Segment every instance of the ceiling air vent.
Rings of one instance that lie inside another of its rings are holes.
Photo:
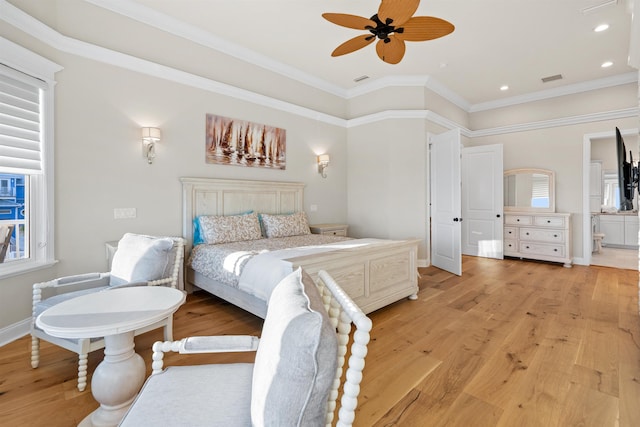
[[[359,82],[365,80],[369,78],[369,76],[365,75],[358,77],[354,79],[354,82]]]
[[[563,76],[560,74],[556,74],[558,75],[547,76],[549,77],[544,77],[541,79],[543,83],[551,82],[552,81],[559,80],[563,79]]]

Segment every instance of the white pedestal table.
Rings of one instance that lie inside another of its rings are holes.
[[[184,292],[171,288],[156,286],[139,286],[104,291],[82,296],[65,301],[46,310],[36,319],[36,324],[48,334],[63,338],[88,338],[105,337],[104,359],[97,367],[92,377],[91,387],[94,398],[100,403],[100,407],[86,417],[78,426],[116,426],[130,406],[144,382],[146,372],[144,360],[134,350],[134,331],[153,324],[169,317],[185,302],[186,296]]]

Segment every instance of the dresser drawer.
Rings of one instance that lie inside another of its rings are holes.
[[[552,257],[565,258],[565,249],[564,245],[558,245],[520,241],[520,253],[524,255],[540,255],[548,257]]]
[[[504,229],[504,237],[503,235],[504,240],[512,240],[517,239],[517,230],[519,230],[515,227],[511,227],[505,226]]]
[[[331,230],[323,231],[319,234],[325,235],[342,236],[347,236],[347,231],[344,229],[340,229],[342,230]]]
[[[504,241],[504,245],[503,252],[504,250],[504,255],[517,255],[518,249],[518,247],[517,240],[513,240],[505,239]]]
[[[519,239],[523,241],[535,241],[540,242],[559,243],[563,243],[565,240],[565,234],[563,230],[553,230],[534,228],[528,228],[524,227],[519,229]]]
[[[536,216],[534,219],[534,224],[538,226],[552,227],[556,227],[565,228],[565,218],[560,216]]]
[[[531,225],[533,224],[533,220],[532,216],[526,215],[506,215],[505,218],[505,224],[514,225]]]

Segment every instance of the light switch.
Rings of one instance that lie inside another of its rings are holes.
[[[136,212],[136,208],[114,208],[114,219],[129,219],[136,218],[137,214]]]

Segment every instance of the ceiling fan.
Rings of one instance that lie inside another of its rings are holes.
[[[426,41],[442,37],[453,32],[455,27],[449,22],[440,18],[425,16],[412,17],[419,5],[420,0],[382,0],[377,13],[369,19],[354,15],[338,13],[323,13],[323,17],[333,23],[344,27],[368,31],[368,34],[360,35],[349,40],[337,47],[331,54],[335,57],[354,52],[370,44],[377,38],[376,51],[379,57],[385,62],[391,64],[398,64],[402,59],[405,52],[405,41]]]

